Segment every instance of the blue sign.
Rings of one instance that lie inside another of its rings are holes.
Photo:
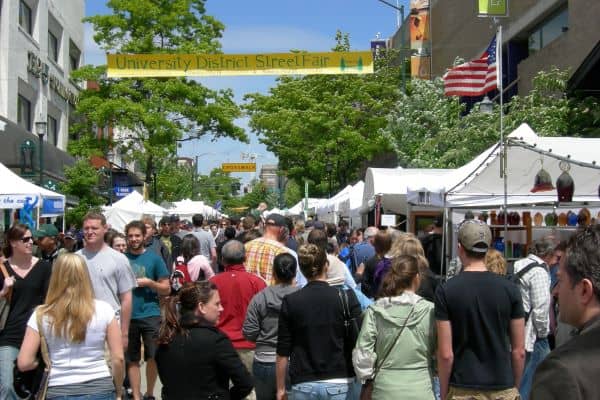
[[[64,210],[64,203],[63,199],[56,199],[49,198],[43,199],[42,208],[42,215],[58,214],[62,214]]]
[[[133,187],[129,186],[114,186],[114,195],[117,197],[124,197],[128,195],[132,192],[133,192]]]
[[[217,200],[213,208],[217,210],[217,211],[221,211],[220,210],[222,206],[222,202],[221,200]]]

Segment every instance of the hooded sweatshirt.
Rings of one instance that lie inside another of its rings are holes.
[[[249,341],[256,343],[255,358],[258,361],[268,363],[274,363],[276,358],[276,349],[278,333],[278,324],[279,314],[283,297],[298,290],[300,288],[289,285],[278,284],[266,288],[253,297],[248,307],[245,320],[243,324],[242,331],[245,338]]]

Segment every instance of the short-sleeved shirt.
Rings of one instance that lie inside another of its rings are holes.
[[[209,260],[211,260],[211,249],[216,248],[216,244],[215,239],[211,233],[200,228],[201,229],[196,229],[191,233],[198,239],[200,246],[200,253],[204,256]]]
[[[282,244],[276,241],[262,237],[253,240],[245,244],[246,258],[245,265],[248,272],[258,275],[262,278],[269,284],[273,284],[273,261],[276,256],[283,253],[291,253],[289,249]]]
[[[111,377],[105,357],[105,343],[108,326],[115,318],[115,310],[106,302],[95,300],[95,311],[87,326],[85,340],[80,343],[74,343],[63,338],[54,336],[52,331],[49,327],[49,321],[47,317],[42,318],[43,331],[47,342],[52,367],[50,374],[49,386],[60,386],[81,383],[106,377]],[[29,319],[27,325],[38,333],[36,314],[34,312]]]
[[[105,245],[99,252],[92,252],[84,248],[76,252],[85,259],[92,283],[96,299],[107,302],[115,311],[120,312],[120,295],[130,291],[137,286],[135,277],[127,259],[123,254]]]
[[[514,387],[512,368],[510,341],[510,326],[511,320],[525,317],[520,294],[518,288],[506,278],[490,272],[464,271],[444,284],[438,287],[435,297],[435,316],[438,321],[450,321],[451,325],[454,360],[449,385],[460,387],[484,390],[500,390]]]
[[[137,255],[126,252],[126,256],[134,273],[136,278],[148,278],[154,281],[158,281],[161,279],[168,278],[169,274],[162,258],[151,251],[145,251],[144,253]],[[133,291],[132,310],[131,319],[140,319],[150,317],[160,316],[160,312],[159,301],[157,292],[147,287],[136,287]]]

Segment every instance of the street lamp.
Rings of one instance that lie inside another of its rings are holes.
[[[39,139],[39,186],[42,186],[43,182],[43,172],[44,166],[43,151],[44,153],[43,144],[43,140],[47,130],[47,122],[42,120],[35,122],[35,127],[36,133]]]
[[[481,113],[486,114],[491,114],[493,113],[493,109],[494,103],[488,98],[487,94],[479,104],[479,109]]]

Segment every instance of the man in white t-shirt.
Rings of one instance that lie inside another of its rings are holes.
[[[132,289],[137,286],[135,276],[126,257],[104,243],[104,235],[107,230],[106,219],[101,213],[91,212],[84,216],[83,227],[85,246],[76,253],[81,255],[86,261],[96,299],[105,301],[113,308],[119,317],[124,348],[127,349],[129,328],[132,306]]]

